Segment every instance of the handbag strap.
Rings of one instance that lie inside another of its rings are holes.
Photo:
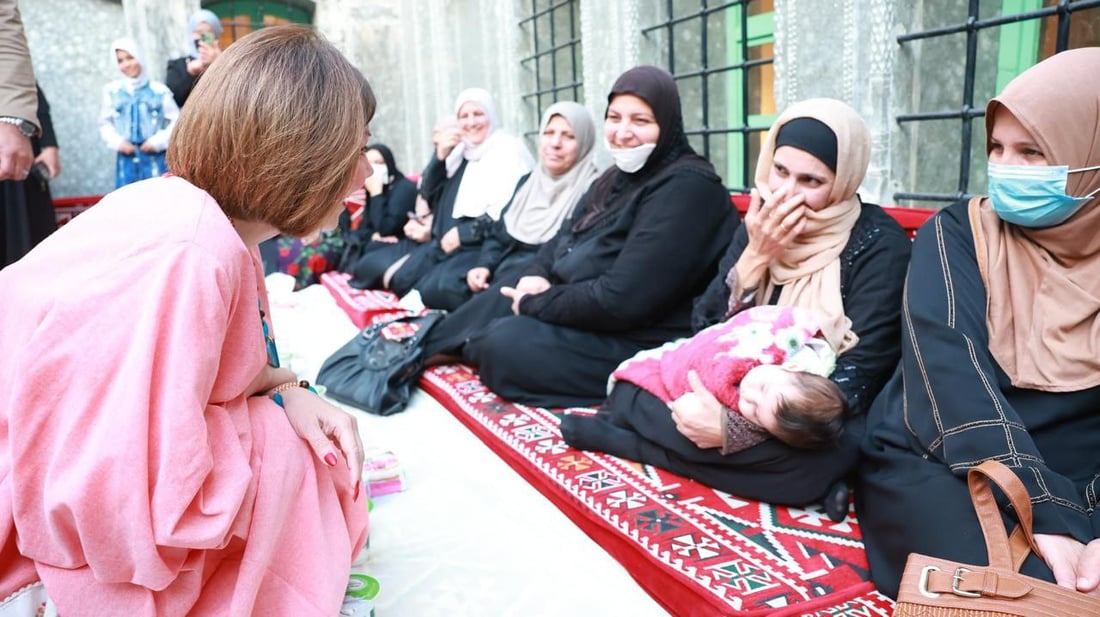
[[[1030,551],[1040,554],[1032,532],[1032,513],[1030,499],[1022,482],[1012,470],[998,461],[988,460],[969,470],[968,475],[969,491],[985,537],[990,566],[1018,571]],[[990,480],[1005,493],[1016,512],[1019,522],[1010,539],[990,485]]]

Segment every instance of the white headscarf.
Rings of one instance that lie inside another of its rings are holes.
[[[134,40],[128,37],[117,38],[112,44],[110,51],[110,59],[112,63],[127,82],[129,91],[132,92],[146,85],[149,81],[148,73],[146,69],[146,63],[144,57],[139,48]],[[131,78],[122,73],[121,68],[118,66],[117,51],[123,51],[129,54],[137,60],[141,67],[141,71],[136,78]]]
[[[534,158],[520,140],[500,129],[492,99],[488,92],[480,88],[470,88],[462,92],[456,99],[454,107],[456,115],[465,103],[472,102],[479,106],[485,113],[489,123],[489,134],[481,144],[475,146],[463,140],[454,148],[445,161],[448,177],[453,177],[465,159],[467,163],[452,211],[453,218],[476,217],[487,214],[495,221],[511,197],[516,182],[534,166]]]
[[[587,108],[575,102],[567,101],[553,104],[544,112],[540,126],[540,135],[554,116],[560,116],[568,122],[576,139],[576,160],[571,168],[559,176],[554,176],[546,169],[540,155],[539,164],[523,187],[517,192],[504,216],[505,227],[512,237],[527,244],[542,244],[555,235],[564,220],[571,214],[579,199],[599,173],[594,161],[594,149],[596,130],[594,122]]]

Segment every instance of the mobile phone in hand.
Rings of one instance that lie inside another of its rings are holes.
[[[37,162],[32,167],[29,174],[29,178],[37,181],[43,190],[45,190],[51,178],[49,169],[44,162]]]

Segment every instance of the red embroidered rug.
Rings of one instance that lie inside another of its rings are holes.
[[[398,306],[398,299],[393,292],[381,290],[364,290],[352,288],[348,283],[351,277],[347,273],[332,271],[321,275],[320,282],[330,292],[337,304],[349,317],[355,326],[361,329],[367,325],[383,319],[391,319],[408,314],[406,310]]]
[[[420,385],[617,560],[663,606],[675,615],[890,617],[892,602],[872,589],[858,522],[852,513],[841,524],[830,521],[819,505],[806,509],[783,507],[737,498],[657,468],[603,454],[574,450],[563,442],[558,428],[561,412],[506,402],[482,385],[473,369],[460,365],[437,367],[426,372]],[[335,276],[323,281],[346,311],[356,302],[341,299],[333,289],[343,284],[342,296],[352,299],[363,292],[346,288],[346,280]],[[375,307],[378,292],[367,292],[360,309]],[[361,313],[359,319],[385,318],[381,312]]]

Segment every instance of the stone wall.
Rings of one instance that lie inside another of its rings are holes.
[[[897,44],[897,62],[894,67],[894,81],[898,94],[890,114],[924,112],[959,111],[963,108],[966,47],[966,33],[959,33],[946,36]],[[955,193],[959,187],[962,122],[957,119],[902,123],[896,126],[892,150],[892,183],[897,190],[942,193]],[[966,23],[966,5],[948,0],[926,0],[917,4],[898,3],[896,28],[900,32],[916,32]],[[978,38],[973,103],[976,108],[983,109],[987,100],[995,95],[996,61],[999,44],[997,29],[981,31]],[[984,120],[976,117],[971,129],[969,192],[982,192],[985,187],[985,143]],[[982,18],[998,16],[996,12],[983,13]]]
[[[861,192],[866,200],[892,204],[897,191],[951,192],[958,186],[959,121],[897,124],[897,113],[960,109],[965,35],[898,45],[897,34],[962,22],[966,7],[950,0],[775,0],[775,101],[778,111],[798,99],[827,95],[850,102],[866,118],[874,138],[870,168]],[[533,90],[534,72],[519,60],[532,52],[528,31],[517,24],[530,11],[530,0],[316,0],[315,26],[361,69],[373,85],[380,105],[372,125],[373,139],[390,145],[405,173],[418,173],[431,155],[430,131],[438,116],[453,113],[453,99],[464,87],[482,86],[494,95],[503,127],[517,134],[535,131],[541,110],[523,94]],[[163,80],[165,61],[186,49],[186,17],[199,6],[199,0],[22,0],[21,5],[37,73],[50,101],[62,146],[63,175],[53,183],[56,196],[104,193],[113,188],[113,154],[100,144],[96,122],[102,85],[119,75],[106,49],[115,36],[131,35],[144,47],[153,77]],[[602,118],[608,90],[621,71],[643,62],[667,67],[669,45],[678,45],[677,70],[684,70],[698,53],[699,28],[677,28],[678,41],[670,41],[664,28],[641,34],[664,18],[664,0],[578,0],[582,100],[596,118]],[[992,94],[997,41],[991,33],[981,38],[975,100],[979,105]],[[687,126],[705,125],[696,77],[680,81]],[[724,61],[724,22],[713,15],[707,19],[709,65]],[[984,138],[979,118],[974,127],[973,161],[982,161]],[[726,114],[721,88],[711,88],[709,114]],[[971,171],[971,190],[984,187],[984,166]],[[725,145],[712,141],[715,162],[722,171]],[[77,14],[79,19],[55,18]]]
[[[114,154],[104,146],[98,135],[97,120],[103,86],[119,74],[108,49],[113,39],[126,34],[122,4],[107,0],[24,0],[19,3],[37,79],[51,105],[51,117],[59,140],[62,174],[50,183],[54,196],[104,193],[114,186]],[[77,11],[80,19],[70,18]]]
[[[847,102],[863,116],[871,131],[872,150],[868,173],[859,191],[863,200],[875,203],[891,203],[891,147],[893,135],[892,109],[894,102],[893,75],[895,59],[894,0],[789,0],[776,3],[776,58],[775,63],[777,108],[781,110],[793,103],[807,98],[830,97]]]

